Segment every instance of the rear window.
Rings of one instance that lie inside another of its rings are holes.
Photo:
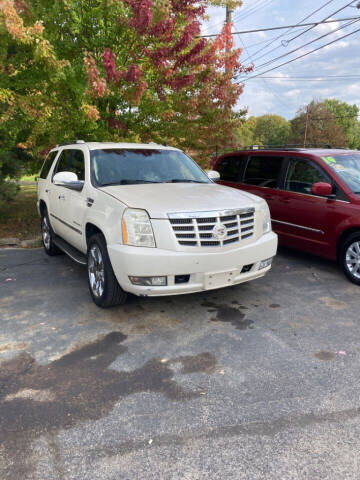
[[[244,164],[246,160],[247,156],[229,156],[222,159],[218,164],[216,168],[220,175],[221,180],[233,182],[238,182],[240,178]]]
[[[59,151],[54,151],[49,153],[43,164],[39,177],[43,179],[46,179],[53,163],[53,162],[55,159],[58,152]]]
[[[279,178],[282,166],[283,159],[282,157],[266,156],[251,156],[246,169],[244,179],[244,183],[252,185],[270,188],[277,188]]]

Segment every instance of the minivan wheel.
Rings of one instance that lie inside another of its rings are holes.
[[[53,240],[54,238],[54,233],[51,226],[48,215],[47,211],[44,211],[41,217],[41,227],[42,241],[44,249],[47,255],[52,256],[58,255],[63,253],[55,244]]]
[[[360,285],[360,232],[355,232],[355,233],[346,238],[342,246],[339,259],[344,272],[348,279],[355,284]]]
[[[96,234],[91,237],[88,246],[87,259],[88,281],[90,293],[95,304],[100,307],[106,308],[122,304],[127,300],[127,293],[123,291],[118,283],[114,273],[112,267],[108,254],[105,238],[102,234]]]

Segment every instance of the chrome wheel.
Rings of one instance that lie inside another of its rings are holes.
[[[49,250],[51,246],[51,237],[50,226],[48,220],[46,216],[44,216],[42,220],[42,237],[43,243],[47,251],[48,250]]]
[[[346,266],[350,274],[356,278],[356,279],[360,279],[360,241],[355,241],[354,243],[350,244],[346,252],[346,256],[345,260]]]
[[[93,293],[96,297],[101,297],[104,292],[104,284],[105,278],[104,263],[100,248],[96,244],[91,247],[89,254],[88,263],[88,271],[90,286]]]

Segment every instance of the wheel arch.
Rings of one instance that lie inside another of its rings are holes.
[[[358,232],[360,235],[360,224],[359,226],[355,226],[347,229],[342,232],[338,239],[337,244],[337,252],[336,250],[337,255],[337,259],[339,260],[342,246],[343,242],[347,239],[346,238],[353,234]]]
[[[42,199],[40,199],[39,202],[39,211],[42,216],[47,210],[47,207],[46,202]]]
[[[86,247],[88,247],[89,241],[91,237],[95,234],[99,233],[103,235],[105,237],[104,233],[98,226],[91,222],[87,222],[85,227],[85,231]]]

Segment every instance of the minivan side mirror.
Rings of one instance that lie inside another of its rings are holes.
[[[333,192],[333,188],[331,184],[324,182],[317,182],[312,185],[311,189],[311,193],[314,195],[321,196],[329,198],[335,198],[335,196]]]
[[[84,181],[80,180],[78,180],[78,176],[73,172],[63,171],[65,172],[59,172],[54,175],[53,179],[53,183],[58,186],[62,186],[71,189],[81,191],[84,185]]]
[[[213,180],[215,182],[219,180],[220,180],[220,176],[219,172],[218,172],[214,170],[207,170],[206,173],[209,179]]]

